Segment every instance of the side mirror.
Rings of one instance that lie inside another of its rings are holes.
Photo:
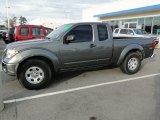
[[[66,42],[74,41],[75,40],[75,36],[73,35],[69,35],[68,37],[67,35]]]
[[[134,35],[134,33],[130,33],[130,35]]]

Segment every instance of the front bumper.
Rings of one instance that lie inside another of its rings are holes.
[[[2,61],[2,70],[9,75],[16,76],[17,74],[17,65],[13,64],[8,64]]]

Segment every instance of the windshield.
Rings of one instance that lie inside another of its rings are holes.
[[[53,31],[48,35],[47,34],[46,38],[57,38],[62,34],[70,29],[73,25],[71,24],[66,24],[64,25],[63,25]]]
[[[136,34],[141,34],[139,35],[147,34],[147,32],[141,29],[133,29]]]

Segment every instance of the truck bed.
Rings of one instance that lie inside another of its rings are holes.
[[[152,38],[134,38],[122,37],[124,38],[120,37],[114,37],[113,39],[114,43],[113,58],[114,61],[117,61],[120,55],[124,53],[123,52],[127,45],[128,49],[130,48],[128,47],[129,45],[134,46],[135,43],[137,45],[138,44],[142,47],[143,47],[144,52],[144,56],[142,57],[146,58],[151,57],[153,53],[154,49],[152,49],[152,43],[154,39]]]

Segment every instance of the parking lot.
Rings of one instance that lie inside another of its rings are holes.
[[[147,59],[142,62],[142,68],[137,74],[133,75],[127,75],[121,72],[119,68],[106,68],[83,71],[64,73],[56,76],[52,83],[48,88],[40,90],[28,90],[21,86],[19,82],[15,77],[11,77],[7,75],[3,72],[1,72],[1,77],[3,81],[3,95],[5,106],[4,110],[0,116],[0,120],[90,120],[91,118],[97,120],[160,120],[160,66],[159,62],[160,56],[160,49],[155,49],[156,57]],[[0,57],[5,46],[2,40],[0,40]]]

